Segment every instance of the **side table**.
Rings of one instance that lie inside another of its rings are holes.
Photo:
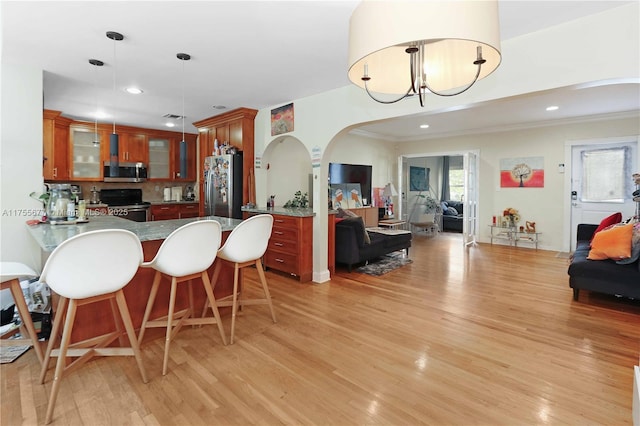
[[[515,227],[504,227],[493,225],[489,225],[490,229],[490,240],[492,245],[494,240],[505,240],[509,242],[509,245],[518,246],[518,242],[532,243],[537,251],[540,238],[541,232],[532,232],[520,231]]]

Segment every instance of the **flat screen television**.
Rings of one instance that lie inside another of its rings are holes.
[[[366,198],[367,201],[365,205],[371,205],[372,197],[372,165],[367,165],[345,164],[339,163],[329,163],[329,184],[337,184],[360,183],[362,198]]]

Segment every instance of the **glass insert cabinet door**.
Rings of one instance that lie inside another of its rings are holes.
[[[100,149],[100,134],[82,129],[74,129],[72,135],[73,146],[72,153],[72,171],[73,179],[92,178],[101,178],[100,162],[101,158]]]
[[[166,139],[150,138],[148,143],[149,149],[149,156],[148,177],[152,179],[168,179],[170,176],[170,141]]]

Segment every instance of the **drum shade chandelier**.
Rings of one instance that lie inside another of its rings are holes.
[[[389,1],[365,0],[356,7],[350,19],[349,38],[349,66],[348,75],[351,82],[363,88],[372,99],[383,104],[395,103],[407,97],[417,95],[423,107],[428,92],[441,96],[455,96],[468,90],[476,81],[489,75],[499,66],[501,59],[497,0],[475,1]],[[397,95],[395,99],[387,100],[381,99],[377,94]]]

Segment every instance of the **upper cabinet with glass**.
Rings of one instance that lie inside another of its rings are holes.
[[[107,143],[106,139],[102,137],[101,132],[96,133],[86,128],[71,126],[72,155],[71,158],[72,162],[71,175],[71,180],[99,180],[101,177],[101,144]]]
[[[170,139],[149,138],[149,153],[148,176],[151,179],[170,179]]]

